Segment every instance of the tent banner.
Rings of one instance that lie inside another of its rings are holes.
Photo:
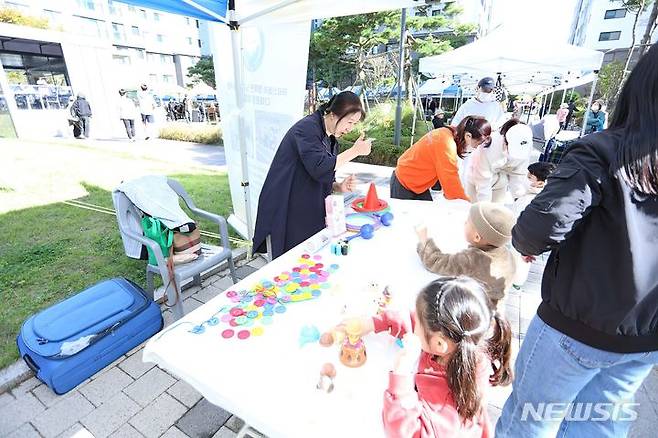
[[[242,165],[240,145],[241,136],[246,146],[252,227],[255,223],[259,196],[271,163],[282,139],[291,126],[303,116],[309,43],[311,26],[308,21],[283,25],[260,23],[256,26],[243,25],[238,31],[240,55],[235,58],[232,53],[231,31],[225,24],[211,24],[211,41],[213,49],[216,80],[221,118],[221,126],[234,214],[228,220],[243,236],[247,235],[246,204],[242,184]],[[233,62],[238,62],[241,73],[242,110],[238,109],[236,98],[236,84]],[[240,127],[240,117],[242,121],[242,131]]]

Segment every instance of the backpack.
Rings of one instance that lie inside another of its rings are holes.
[[[558,165],[567,149],[573,142],[575,140],[565,141],[558,140],[554,137],[547,142],[543,152],[540,155],[538,161],[543,162],[549,162]]]

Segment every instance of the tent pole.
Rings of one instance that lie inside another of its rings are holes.
[[[439,99],[438,109],[442,109],[442,102],[443,96],[443,92],[442,92]]]
[[[584,114],[582,127],[581,129],[580,136],[583,136],[585,132],[587,120],[588,118],[589,110],[591,107],[595,90],[597,85],[599,69],[594,71],[595,75],[594,80],[593,80],[589,98],[587,107]]]
[[[397,91],[396,114],[394,136],[394,142],[396,146],[400,146],[402,109],[402,98],[401,94],[403,81],[404,61],[404,51],[406,27],[406,9],[402,9],[401,14],[401,28],[399,46],[399,63],[398,72]]]
[[[551,93],[550,101],[549,102],[548,113],[550,114],[552,107],[553,100],[555,91],[554,89]]]
[[[231,36],[234,78],[234,90],[236,102],[238,121],[239,140],[242,172],[242,178],[241,185],[243,188],[245,207],[245,211],[247,230],[247,238],[251,241],[253,236],[252,223],[251,201],[248,172],[248,163],[247,150],[244,121],[243,116],[244,107],[243,88],[242,65],[242,48],[241,37],[235,9],[235,0],[229,0],[228,6],[229,24]]]
[[[566,101],[565,100],[567,89],[565,89],[567,88],[563,89],[563,92],[561,100],[561,104],[562,104]]]

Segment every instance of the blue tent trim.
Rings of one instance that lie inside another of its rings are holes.
[[[228,0],[189,0],[198,5],[203,9],[199,9],[194,6],[189,4],[182,0],[121,0],[121,2],[127,4],[135,6],[149,8],[171,13],[182,15],[215,22],[227,22],[227,12]],[[217,15],[216,16],[206,13],[203,8]],[[217,16],[222,17],[220,20]]]

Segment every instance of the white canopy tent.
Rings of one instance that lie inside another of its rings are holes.
[[[248,70],[250,59],[245,60],[244,39],[244,28],[266,29],[269,38],[278,31],[284,32],[288,26],[279,26],[282,24],[307,23],[310,30],[310,20],[412,7],[425,4],[425,0],[334,0],[330,2],[323,0],[136,0],[122,0],[123,2],[199,18],[226,24],[230,30],[232,75],[229,81],[224,82],[232,90],[233,98],[231,102],[220,100],[220,108],[228,123],[235,124],[235,129],[241,133],[246,133],[247,126],[243,110],[245,106],[245,63]],[[230,217],[231,224],[244,236],[251,240],[254,224],[251,206],[253,199],[250,193],[250,170],[246,135],[235,135],[230,139],[224,139],[224,143],[228,150],[228,142],[238,141],[241,159],[241,177],[239,183],[242,189],[244,208],[239,209],[232,185],[232,194],[234,209],[245,213],[243,218]],[[214,56],[216,76],[220,79],[221,64],[228,60]],[[222,51],[211,43],[214,55]],[[279,68],[291,68],[285,62],[281,62]],[[296,86],[289,83],[298,75],[290,75],[288,86]],[[300,110],[299,114],[288,114],[298,119],[302,115]],[[210,32],[219,33],[216,25]],[[229,162],[229,177],[232,170]],[[252,39],[253,32],[246,37]],[[298,112],[288,109],[288,113]]]
[[[525,35],[499,30],[477,41],[441,55],[421,58],[419,65],[420,72],[438,77],[448,77],[459,76],[462,86],[475,88],[478,80],[485,76],[496,77],[500,75],[503,85],[512,93],[526,92],[532,94],[539,94],[553,89],[567,82],[572,83],[592,72],[597,72],[600,68],[603,58],[603,53],[598,51],[556,42],[547,38],[543,35]]]

